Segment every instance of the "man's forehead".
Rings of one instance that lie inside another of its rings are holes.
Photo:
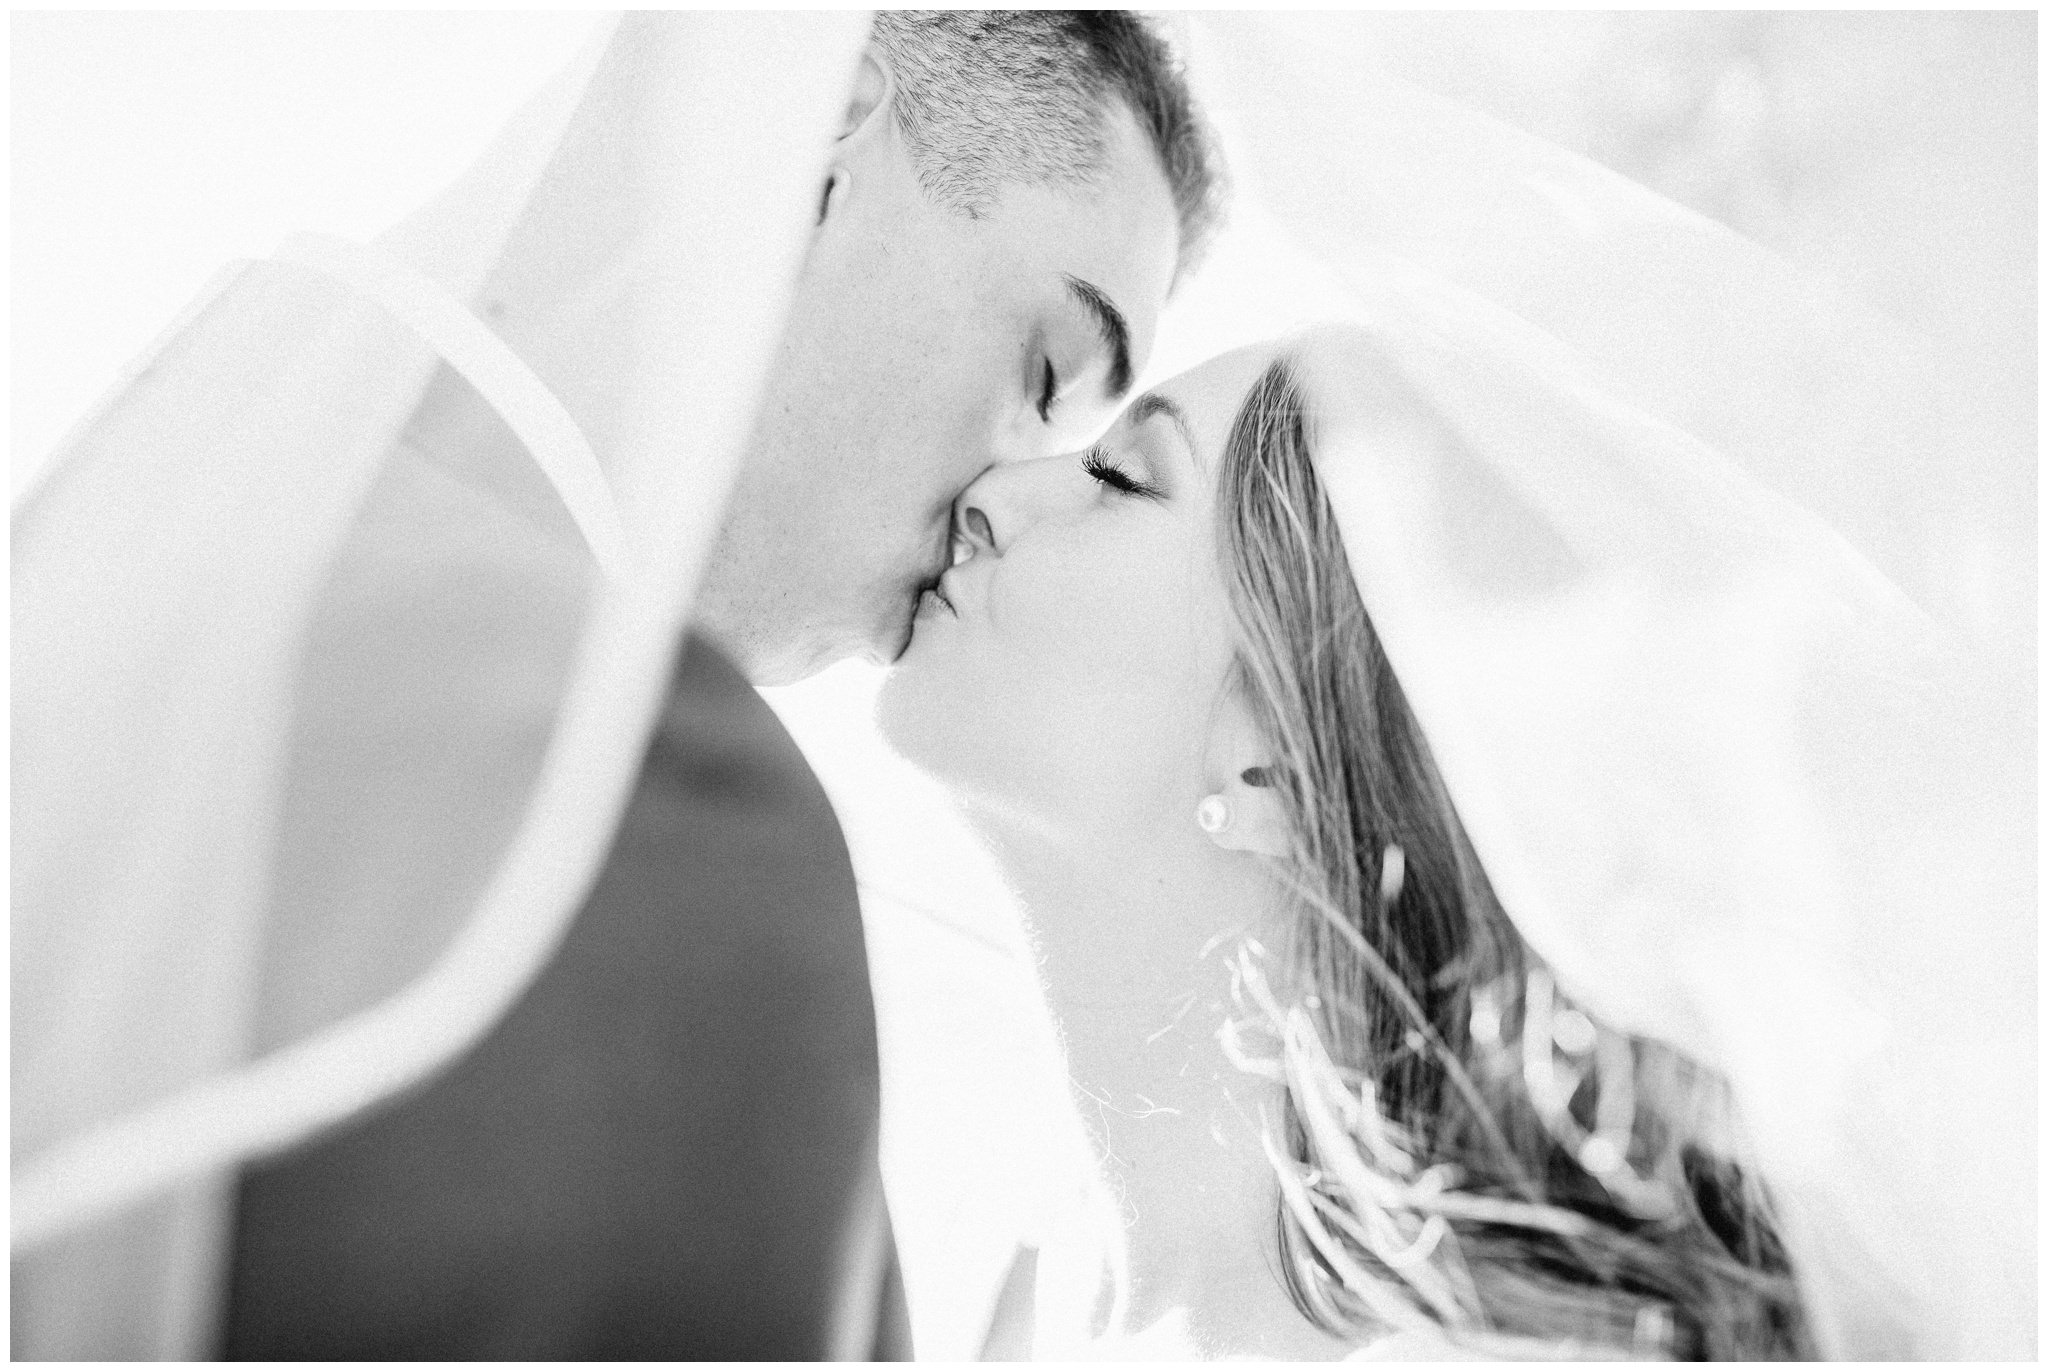
[[[1159,312],[1165,302],[1177,266],[1179,223],[1170,187],[1149,142],[1127,111],[1105,122],[1103,164],[1084,186],[1005,185],[994,219],[1003,224],[1009,249],[1044,273],[1055,288],[1102,335],[1105,347],[1113,350],[1112,335],[1121,333],[1133,374],[1150,352]],[[1129,387],[1127,375],[1118,393]]]
[[[1158,313],[1163,308],[1177,271],[1180,245],[1180,221],[1170,183],[1149,138],[1129,111],[1118,105],[1104,122],[1104,160],[1099,180],[1091,190],[1103,231],[1096,243],[1102,258],[1097,275],[1077,271],[1119,306],[1128,321],[1138,358],[1148,356]]]

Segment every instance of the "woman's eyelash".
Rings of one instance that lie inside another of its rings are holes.
[[[1125,494],[1141,496],[1156,500],[1164,498],[1164,492],[1159,488],[1132,475],[1114,462],[1105,448],[1098,444],[1085,451],[1082,461],[1083,469],[1088,475],[1102,484]]]
[[[1057,393],[1057,373],[1051,361],[1047,359],[1045,363],[1043,383],[1038,408],[1042,421],[1049,422],[1052,405]]]

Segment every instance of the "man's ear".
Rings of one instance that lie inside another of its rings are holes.
[[[822,224],[832,213],[850,181],[850,166],[857,155],[892,115],[894,90],[893,75],[883,54],[871,44],[863,49],[835,140],[831,164],[819,204],[818,222]]]
[[[1285,859],[1295,852],[1285,776],[1269,746],[1261,738],[1236,690],[1230,689],[1213,713],[1204,761],[1205,787],[1194,819],[1212,841],[1223,849]]]
[[[893,74],[883,54],[871,44],[863,49],[837,136],[840,142],[854,136],[879,116],[886,116],[893,103]]]

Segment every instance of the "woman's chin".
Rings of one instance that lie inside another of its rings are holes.
[[[927,653],[906,652],[882,683],[875,700],[875,721],[881,737],[894,753],[944,788],[958,802],[1009,802],[1033,767],[1033,755],[1045,753],[1044,737],[1019,738],[1016,703],[1001,699],[956,656],[927,643]]]
[[[945,674],[933,659],[932,644],[918,642],[926,627],[920,622],[909,647],[885,678],[876,697],[875,718],[880,734],[891,749],[912,765],[942,782],[958,768],[960,713],[955,693],[945,690]]]

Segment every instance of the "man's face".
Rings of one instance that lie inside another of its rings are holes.
[[[850,655],[891,663],[907,643],[919,592],[946,567],[954,496],[990,465],[1072,450],[1101,428],[1149,353],[1175,265],[1179,229],[1168,183],[1142,131],[1120,104],[1107,122],[1106,159],[1094,181],[1080,189],[1002,186],[988,211],[976,219],[930,201],[920,187],[911,152],[884,103],[841,139],[832,187],[697,612],[758,685],[792,682]]]

